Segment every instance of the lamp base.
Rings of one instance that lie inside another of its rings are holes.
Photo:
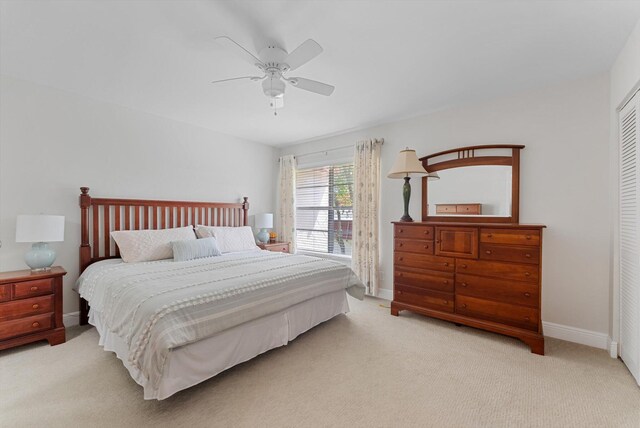
[[[270,239],[270,237],[269,233],[266,228],[262,228],[260,232],[257,235],[257,237],[258,241],[264,244],[268,243]]]
[[[40,242],[38,243],[33,243],[31,249],[25,255],[25,263],[31,268],[32,272],[41,272],[50,270],[53,263],[55,261],[56,255],[55,251],[49,247],[47,243]]]
[[[404,214],[399,221],[402,222],[412,222],[414,221],[408,214]]]

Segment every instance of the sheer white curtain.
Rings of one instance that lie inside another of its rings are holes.
[[[383,140],[372,139],[356,143],[354,162],[354,185],[353,218],[352,268],[367,288],[367,293],[376,296],[378,292],[380,277],[379,225],[380,177],[380,156]]]
[[[288,155],[280,158],[279,167],[279,214],[277,220],[277,228],[279,235],[278,240],[290,243],[290,253],[296,253],[295,192],[296,162],[294,155]]]

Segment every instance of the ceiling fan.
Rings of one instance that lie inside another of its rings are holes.
[[[322,47],[312,39],[308,39],[289,54],[282,48],[274,44],[270,44],[259,52],[257,57],[228,36],[221,36],[214,39],[220,44],[259,69],[262,74],[261,76],[246,76],[213,81],[212,83],[219,83],[228,81],[248,79],[252,81],[262,81],[263,92],[270,100],[270,107],[274,108],[274,114],[277,115],[277,109],[283,107],[283,98],[285,90],[285,81],[291,85],[300,89],[327,96],[332,94],[335,87],[321,82],[299,77],[288,77],[287,73],[298,68],[313,59],[323,51]]]

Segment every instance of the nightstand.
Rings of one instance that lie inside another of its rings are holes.
[[[0,273],[0,350],[5,349],[40,340],[47,340],[51,346],[65,342],[65,330],[62,319],[62,291],[63,277],[67,273],[62,267],[56,266],[45,272],[33,273],[29,270],[25,270]]]
[[[289,253],[289,243],[287,242],[270,242],[265,244],[261,243],[257,244],[260,249],[267,250],[277,252]]]

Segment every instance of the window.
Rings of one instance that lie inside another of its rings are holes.
[[[296,176],[296,228],[297,246],[299,250],[339,255],[351,256],[352,232],[353,163],[312,168],[298,169]]]

